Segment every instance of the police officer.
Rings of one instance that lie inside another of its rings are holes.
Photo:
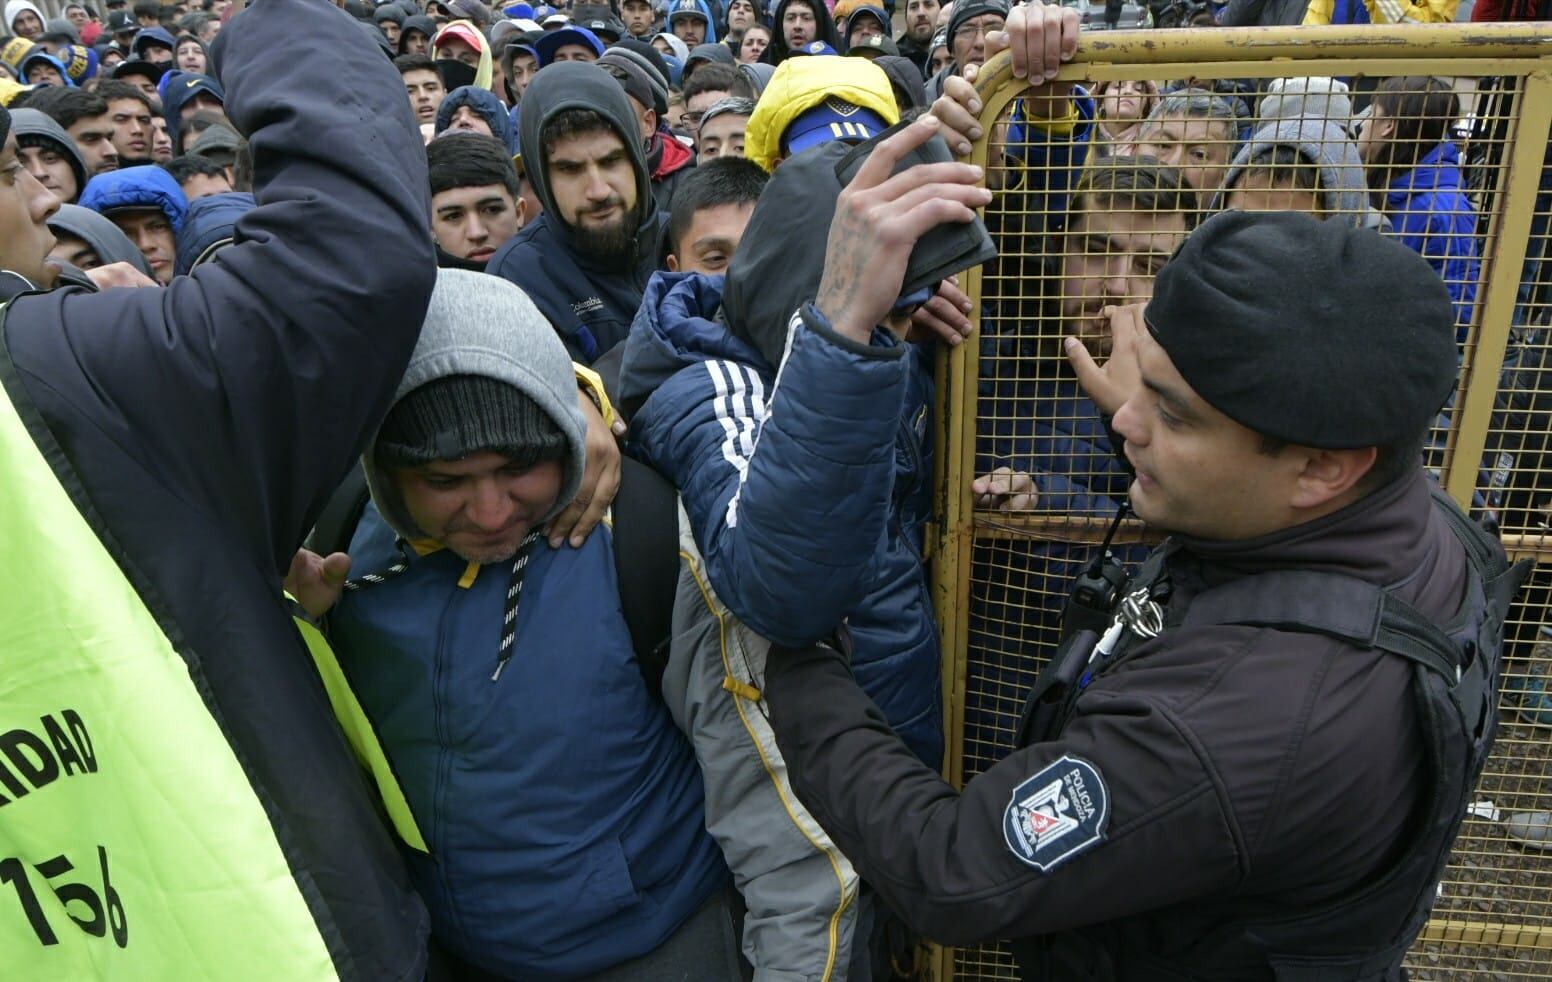
[[[1068,342],[1080,378],[1113,422],[1135,474],[1130,505],[1151,526],[1174,533],[1123,589],[1115,614],[1096,631],[1073,631],[1035,685],[1015,751],[957,792],[906,750],[851,679],[841,646],[771,652],[765,686],[773,726],[796,792],[864,877],[913,928],[948,945],[1010,939],[1027,979],[1400,979],[1400,961],[1425,922],[1436,884],[1491,740],[1494,672],[1505,607],[1525,569],[1506,570],[1501,549],[1433,488],[1419,461],[1423,437],[1455,383],[1456,361],[1449,293],[1423,260],[1380,235],[1298,215],[1227,212],[1202,225],[1160,273],[1152,301],[1115,316],[1113,354],[1102,370]]]

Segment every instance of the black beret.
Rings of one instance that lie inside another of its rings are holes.
[[[1160,272],[1144,316],[1149,330],[1188,384],[1210,405],[1252,431],[1277,440],[1320,449],[1350,449],[1381,445],[1414,436],[1430,423],[1454,388],[1458,367],[1452,304],[1442,279],[1418,253],[1395,241],[1337,220],[1320,221],[1303,214],[1227,211],[1198,227]]]

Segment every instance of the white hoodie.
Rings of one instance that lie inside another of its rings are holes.
[[[14,21],[21,13],[30,11],[37,16],[40,25],[45,24],[46,18],[38,6],[30,0],[7,0],[4,9],[4,21],[7,32],[15,34]]]

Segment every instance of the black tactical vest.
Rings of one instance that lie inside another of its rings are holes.
[[[1214,939],[1233,942],[1234,951],[1264,951],[1269,976],[1280,982],[1390,982],[1404,978],[1401,962],[1427,921],[1439,881],[1473,789],[1489,755],[1495,731],[1498,664],[1508,608],[1530,568],[1529,560],[1510,567],[1498,542],[1462,512],[1450,498],[1435,489],[1433,500],[1466,550],[1468,587],[1455,616],[1436,624],[1402,599],[1372,584],[1345,575],[1310,571],[1275,571],[1249,576],[1201,592],[1182,605],[1162,609],[1154,601],[1167,594],[1166,564],[1176,545],[1166,541],[1140,569],[1108,631],[1109,654],[1094,657],[1098,633],[1080,629],[1069,636],[1035,682],[1018,735],[1019,747],[1053,739],[1061,733],[1088,678],[1123,656],[1128,645],[1174,627],[1241,625],[1320,634],[1366,649],[1380,649],[1413,663],[1412,688],[1424,734],[1431,785],[1405,847],[1387,870],[1344,896],[1298,915],[1261,918],[1250,908],[1193,920],[1188,913],[1094,927],[1012,943],[1025,980],[1117,979],[1177,980],[1231,977],[1209,957],[1189,964],[1175,964],[1143,949],[1137,939],[1159,931],[1199,933],[1204,943],[1192,948],[1211,951]]]

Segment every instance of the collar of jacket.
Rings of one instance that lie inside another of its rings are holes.
[[[1220,542],[1179,535],[1183,555],[1199,561],[1201,578],[1210,586],[1227,579],[1273,569],[1304,568],[1350,575],[1371,582],[1391,584],[1418,569],[1430,539],[1423,533],[1431,519],[1433,509],[1428,478],[1420,466],[1406,475],[1330,515],[1252,539]]]

